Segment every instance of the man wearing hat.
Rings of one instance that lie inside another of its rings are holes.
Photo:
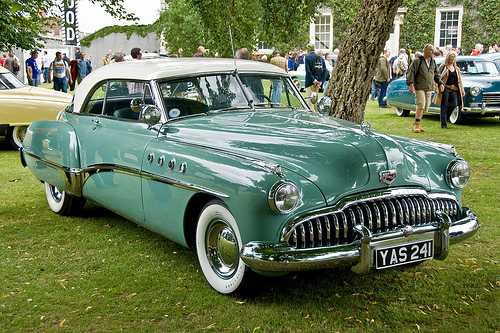
[[[398,78],[404,75],[404,74],[408,68],[408,63],[407,59],[406,50],[403,48],[399,50],[399,51],[397,59],[394,61],[393,68],[393,72],[396,74],[397,78]]]
[[[285,58],[280,56],[280,52],[278,50],[274,50],[273,53],[273,57],[270,61],[271,64],[276,66],[279,67],[287,72],[288,72],[288,68],[286,59]],[[282,84],[283,84],[281,80],[277,81],[273,81],[273,91],[271,101],[273,103],[281,104]]]

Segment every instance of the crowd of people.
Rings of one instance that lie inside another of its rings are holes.
[[[463,55],[463,49],[454,45],[446,45],[443,50],[428,43],[421,52],[411,54],[404,48],[399,50],[398,55],[391,57],[391,50],[386,48],[378,60],[371,88],[371,102],[377,98],[379,107],[384,108],[390,108],[385,101],[387,88],[390,82],[406,74],[406,80],[411,94],[415,94],[416,114],[412,132],[425,132],[421,125],[422,114],[428,111],[431,101],[432,90],[436,92],[432,102],[441,106],[441,127],[447,130],[447,123],[452,112],[465,94],[461,79],[460,69],[456,66],[456,55]],[[92,71],[91,58],[77,47],[74,60],[70,60],[65,53],[57,52],[54,59],[50,60],[45,50],[42,57],[39,70],[37,60],[39,51],[32,51],[30,57],[25,61],[26,75],[29,86],[36,86],[40,85],[42,78],[44,83],[53,83],[54,90],[67,92],[68,86],[72,90]],[[333,68],[331,53],[323,54],[320,50],[316,52],[314,46],[308,46],[307,53],[302,50],[297,51],[294,57],[292,52],[284,53],[284,58],[278,50],[274,50],[270,61],[266,54],[259,56],[255,51],[252,55],[246,48],[242,48],[237,51],[235,57],[241,59],[268,62],[283,69],[287,72],[295,70],[301,65],[305,66],[305,84],[306,98],[311,96],[314,91],[318,93],[321,88],[326,90],[330,74]],[[1,58],[0,64],[16,75],[21,71],[20,61],[12,51]],[[122,49],[115,53],[110,50],[103,57],[100,65],[104,66],[117,62],[125,61],[125,54]],[[500,48],[497,43],[492,43],[487,52],[483,45],[478,43],[470,54],[475,55],[485,53],[500,52]],[[282,83],[278,82],[273,86],[272,103],[280,103]],[[133,61],[142,59],[141,49],[136,47],[131,50],[130,55]],[[192,57],[206,57],[206,49],[200,45]],[[439,56],[446,56],[445,63],[438,68],[433,58]],[[169,54],[168,57],[182,57],[184,50],[180,47],[176,53]],[[316,106],[307,98],[307,102],[312,111],[317,112]],[[335,49],[333,53],[339,53],[339,49]]]

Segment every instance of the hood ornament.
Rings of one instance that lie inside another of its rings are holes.
[[[396,179],[397,175],[396,170],[385,170],[387,171],[383,171],[379,172],[379,179],[381,182],[389,185],[390,184]]]
[[[368,134],[371,128],[370,122],[369,122],[365,120],[360,124],[360,129],[366,134]]]

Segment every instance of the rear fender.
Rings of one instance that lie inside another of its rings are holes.
[[[39,179],[66,191],[75,196],[81,197],[81,186],[82,182],[78,139],[75,131],[73,127],[67,123],[54,121],[36,121],[31,124],[28,129],[23,143],[22,152],[22,158],[32,173]]]

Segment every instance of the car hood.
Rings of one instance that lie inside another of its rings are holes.
[[[7,90],[5,92],[9,99],[17,99],[22,100],[28,98],[31,100],[42,100],[46,102],[58,102],[67,105],[71,103],[72,97],[70,94],[65,93],[44,88],[26,86],[26,87],[19,88]]]
[[[161,130],[169,139],[187,143],[203,148],[210,148],[240,156],[277,164],[281,166],[285,178],[294,178],[293,173],[298,174],[315,184],[323,193],[328,203],[334,202],[341,196],[359,192],[385,188],[389,186],[380,180],[380,172],[396,171],[397,176],[390,186],[406,186],[411,185],[429,188],[431,183],[429,175],[423,170],[430,170],[422,166],[426,162],[416,154],[407,151],[392,137],[376,132],[364,133],[357,124],[309,112],[298,111],[294,112],[264,112],[237,112],[181,119],[167,123]]]
[[[465,88],[474,86],[478,86],[488,91],[496,92],[500,90],[500,75],[484,74],[463,74],[462,76],[463,84]]]

